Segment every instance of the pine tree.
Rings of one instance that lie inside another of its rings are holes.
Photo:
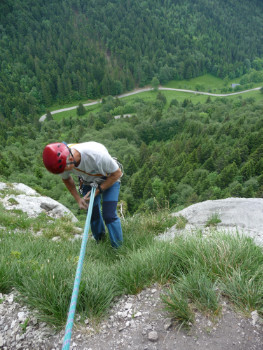
[[[77,108],[77,114],[78,116],[82,116],[86,114],[86,110],[82,103],[79,103],[78,107]]]

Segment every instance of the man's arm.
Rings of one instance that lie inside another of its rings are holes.
[[[78,204],[80,209],[88,209],[88,205],[85,200],[84,198],[81,198],[76,188],[73,178],[71,176],[67,179],[62,179],[67,188]]]
[[[109,188],[116,182],[117,182],[120,177],[122,176],[122,172],[119,167],[119,169],[118,170],[110,174],[107,178],[100,186],[102,191],[104,191]],[[89,199],[90,192],[88,192],[84,197],[84,199],[88,201]],[[100,192],[98,188],[97,187],[95,194],[96,195],[98,195]]]
[[[122,175],[122,171],[120,169],[119,167],[119,169],[108,176],[107,178],[100,186],[103,191],[107,189],[113,185]]]

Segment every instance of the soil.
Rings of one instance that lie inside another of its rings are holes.
[[[194,324],[188,329],[180,327],[164,309],[159,295],[164,291],[160,286],[155,285],[135,296],[131,295],[126,295],[116,302],[108,315],[101,323],[96,325],[87,319],[83,322],[78,322],[78,314],[75,320],[75,324],[72,334],[70,349],[87,350],[191,350],[263,350],[263,323],[255,311],[247,317],[239,312],[235,311],[227,300],[222,300],[222,310],[220,316],[213,320],[204,314],[196,313]],[[44,323],[37,320],[37,316],[32,314],[26,307],[18,304],[15,300],[14,295],[9,295],[1,295],[3,302],[0,308],[0,349],[9,350],[17,349],[30,350],[58,350],[62,348],[64,329],[57,334]],[[27,319],[29,320],[28,324],[23,328]]]
[[[75,337],[76,349],[97,350],[118,350],[125,349],[148,350],[197,350],[201,349],[214,350],[263,350],[263,326],[259,319],[252,318],[248,318],[240,313],[234,311],[232,306],[226,300],[222,302],[222,312],[219,318],[213,321],[206,316],[196,312],[195,323],[190,329],[184,329],[179,326],[163,308],[163,305],[160,299],[161,288],[157,286],[153,286],[153,288],[144,290],[138,296],[127,296],[121,299],[114,307],[111,311],[110,317],[100,325],[100,329],[98,333],[86,338],[82,343],[77,342]],[[86,334],[84,329],[79,329],[78,332]]]

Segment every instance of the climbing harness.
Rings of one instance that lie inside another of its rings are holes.
[[[96,188],[97,188],[97,184],[93,183],[92,182],[91,187],[92,187],[91,192],[89,205],[82,241],[79,259],[75,277],[74,286],[72,294],[70,306],[68,316],[62,350],[69,350],[73,326],[74,322],[74,318],[76,309],[77,301],[78,296],[82,270],[85,254],[91,218],[94,200]]]

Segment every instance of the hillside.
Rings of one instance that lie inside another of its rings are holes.
[[[262,2],[258,0],[226,1],[215,0],[179,1],[148,0],[144,1],[81,1],[69,0],[59,1],[49,0],[44,4],[31,0],[9,0],[0,3],[0,49],[1,71],[0,77],[1,89],[1,119],[5,119],[5,126],[32,120],[37,114],[45,111],[53,103],[64,103],[72,101],[97,98],[101,96],[116,95],[131,89],[135,86],[145,86],[156,75],[162,84],[173,79],[188,79],[208,72],[220,77],[238,77],[252,69],[261,70],[263,65],[262,59],[263,53],[261,41],[263,30],[263,15]]]
[[[59,1],[51,0],[44,4],[30,0],[9,0],[0,4],[0,57],[1,61],[0,84],[0,178],[5,181],[22,182],[69,207],[78,215],[77,208],[58,178],[47,173],[42,164],[41,153],[47,143],[59,141],[80,142],[91,140],[102,142],[123,164],[125,172],[122,183],[121,199],[127,209],[127,216],[136,212],[153,211],[163,207],[176,208],[209,199],[218,199],[232,196],[262,197],[262,123],[260,118],[262,111],[262,94],[231,99],[200,96],[187,97],[171,91],[150,91],[145,98],[138,95],[124,101],[110,97],[154,81],[164,84],[168,80],[194,77],[209,72],[224,79],[216,78],[221,92],[231,92],[230,80],[238,76],[240,85],[236,89],[248,89],[254,84],[263,84],[263,71],[262,46],[259,41],[263,32],[262,2],[205,0],[192,1],[88,1],[64,0],[62,6]],[[44,125],[38,119],[51,107],[74,104],[103,96],[101,106],[78,109],[55,121],[50,113]],[[201,76],[194,89],[201,91],[211,91]],[[113,116],[129,114],[132,118],[115,120]]]
[[[83,116],[77,116],[75,110],[71,117],[60,120],[47,120],[39,126],[39,131],[32,127],[18,126],[9,132],[8,144],[0,149],[0,174],[4,179],[14,182],[22,182],[34,188],[41,193],[51,197],[72,209],[77,216],[77,206],[59,178],[48,173],[43,166],[41,156],[45,144],[58,141],[79,142],[90,140],[104,143],[112,155],[117,157],[124,167],[125,174],[122,180],[121,199],[126,203],[127,215],[137,212],[153,211],[165,207],[175,208],[210,199],[217,199],[229,197],[262,197],[262,134],[262,104],[259,91],[259,101],[243,97],[235,99],[218,98],[213,100],[207,96],[205,103],[193,104],[189,97],[181,102],[171,96],[168,102],[163,92],[152,92],[150,100],[142,100],[139,96],[130,102],[109,98],[105,99],[97,113],[87,113]],[[133,117],[115,120],[113,116],[128,113]]]
[[[260,350],[263,342],[262,303],[253,304],[257,288],[262,291],[262,278],[257,285],[256,280],[262,272],[262,264],[258,265],[259,269],[253,279],[252,274],[258,260],[262,261],[262,250],[239,236],[235,238],[236,232],[253,237],[262,247],[263,237],[263,221],[261,213],[263,209],[263,199],[230,199],[218,201],[209,201],[190,206],[176,214],[177,218],[186,218],[188,222],[184,230],[178,223],[155,238],[168,240],[167,247],[172,247],[174,260],[178,251],[172,245],[183,236],[197,236],[198,241],[202,241],[202,254],[206,254],[205,243],[216,239],[218,249],[224,249],[224,264],[227,264],[229,244],[233,235],[233,247],[229,253],[233,265],[229,271],[230,282],[236,279],[235,271],[239,271],[246,259],[242,254],[246,254],[250,260],[255,260],[242,276],[244,280],[240,281],[237,294],[221,294],[220,299],[221,307],[214,312],[203,309],[196,305],[190,329],[180,327],[180,318],[165,310],[162,297],[171,283],[171,279],[164,284],[159,281],[141,289],[114,298],[105,317],[98,324],[87,309],[84,313],[79,307],[71,342],[73,349],[112,350],[129,348],[153,350],[157,348],[164,350],[179,349],[200,350],[205,348],[211,350]],[[38,287],[49,263],[52,264],[52,250],[58,255],[65,239],[67,247],[71,245],[69,237],[62,235],[62,230],[56,230],[57,238],[46,234],[42,214],[38,218],[42,224],[35,233],[25,225],[25,219],[18,210],[22,192],[24,196],[24,210],[28,216],[32,216],[31,203],[36,196],[36,192],[22,184],[4,184],[0,183],[1,201],[8,210],[3,214],[0,228],[1,252],[0,270],[1,274],[0,313],[2,321],[0,325],[0,346],[10,350],[19,348],[59,349],[64,335],[64,329],[56,331],[43,321],[43,312],[47,317],[55,300],[57,313],[59,306],[56,301],[61,299],[61,294],[55,296],[51,289],[53,284],[59,286],[58,264],[52,267],[53,280],[51,284],[46,274],[44,296]],[[91,238],[88,243],[85,270],[88,265],[88,274],[92,274],[92,261],[98,258],[99,250],[103,249],[103,254],[108,254],[106,249],[98,245],[94,251]],[[84,288],[87,277],[84,271],[83,284],[80,293],[79,304],[85,296]],[[145,257],[143,261],[136,261],[141,272],[147,265]],[[63,260],[71,259],[72,250],[63,251]],[[92,289],[89,293],[92,302],[89,307],[93,309],[98,300],[94,300]],[[70,279],[73,279],[76,266],[70,262]],[[10,227],[12,214],[16,214],[16,226]],[[33,274],[34,278],[33,282],[37,287],[26,288]],[[241,307],[243,287],[246,294],[245,306]],[[217,214],[220,222],[211,222],[211,214]],[[49,226],[52,226],[51,214],[47,208],[42,210],[49,215]],[[49,198],[37,197],[43,202],[55,203]],[[64,295],[66,311],[69,303],[70,293],[67,297]],[[49,252],[43,251],[49,240]],[[218,282],[217,293],[224,286]],[[23,240],[32,246],[29,251]],[[8,254],[10,258],[7,265],[5,258]],[[81,248],[77,240],[76,251]],[[224,230],[224,236],[219,235],[220,230]],[[162,262],[159,257],[158,262],[160,269]],[[17,277],[23,272],[23,280]],[[10,288],[15,285],[19,292]],[[124,238],[129,241],[129,232]],[[61,225],[60,221],[56,218],[56,224]],[[220,259],[214,264],[220,266]],[[38,300],[38,292],[43,300]],[[73,235],[73,226],[69,234]],[[10,236],[13,242],[9,246]],[[30,272],[26,272],[30,263]],[[125,263],[125,270],[130,267]],[[245,284],[246,277],[250,283]],[[134,253],[137,260],[139,255]],[[185,244],[191,242],[186,239]],[[200,279],[199,286],[203,286]],[[42,264],[47,259],[48,263]]]
[[[262,322],[262,265],[263,135],[263,69],[263,4],[261,0],[107,0],[48,0],[44,2],[33,0],[5,0],[0,3],[0,314],[0,348],[6,350],[19,348],[48,350],[60,348],[79,253],[81,233],[87,214],[81,211],[59,177],[48,172],[43,165],[42,152],[46,144],[53,142],[79,143],[92,140],[103,143],[124,166],[120,196],[123,213],[124,245],[116,251],[111,248],[108,237],[100,244],[89,238],[77,308],[77,324],[73,338],[74,348],[90,350],[106,349],[185,350],[187,341],[190,350],[261,350],[263,341]],[[142,87],[151,91],[121,99],[115,96]],[[160,85],[196,91],[192,96],[181,91],[157,90]],[[79,105],[73,110],[54,116],[48,111]],[[225,94],[256,88],[253,92],[229,96]],[[38,122],[43,113],[47,116],[44,123]],[[94,100],[102,102],[83,107]],[[230,235],[223,232],[230,226]],[[226,95],[215,97],[213,92]],[[197,91],[211,94],[206,96]]]

